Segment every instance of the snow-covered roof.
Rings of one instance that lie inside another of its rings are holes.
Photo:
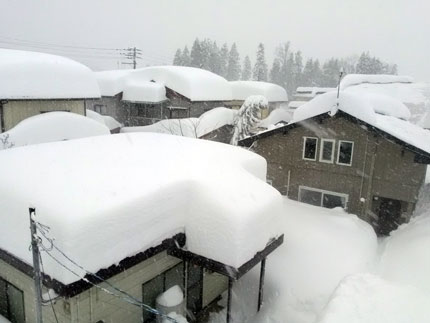
[[[273,125],[275,125],[281,122],[288,123],[292,118],[292,113],[289,109],[281,107],[272,111],[267,118],[264,119],[259,123],[259,127],[268,128]]]
[[[318,115],[329,113],[333,115],[340,110],[376,128],[381,130],[394,137],[408,144],[416,147],[430,154],[430,131],[426,130],[407,121],[406,121],[410,115],[408,108],[399,101],[387,96],[377,95],[368,95],[364,96],[355,94],[345,91],[340,91],[339,105],[337,108],[337,93],[334,91],[319,96],[295,110],[293,117],[292,123],[301,122]]]
[[[110,116],[102,115],[92,110],[87,109],[86,112],[86,116],[91,119],[96,121],[107,127],[111,130],[117,129],[122,127],[122,124],[117,121],[117,120]]]
[[[64,57],[42,53],[8,49],[0,49],[0,99],[65,99],[96,98],[100,98],[100,91],[93,73],[89,68],[75,61]]]
[[[343,90],[350,86],[369,83],[372,84],[382,84],[403,83],[412,83],[413,79],[408,76],[388,75],[380,74],[376,75],[372,74],[348,74],[341,80],[340,87]]]
[[[298,87],[296,90],[296,95],[298,96],[305,97],[310,96],[308,97],[313,97],[317,95],[332,91],[334,90],[334,88],[322,87]]]
[[[233,100],[246,100],[247,97],[254,95],[261,95],[265,97],[270,102],[284,102],[288,101],[288,96],[286,90],[280,86],[276,84],[272,83],[255,81],[233,81],[228,83],[230,83],[232,91]]]
[[[63,112],[57,112],[51,112],[38,115],[28,118],[22,121],[13,128],[6,132],[0,134],[0,138],[8,138],[6,147],[0,143],[0,149],[23,146],[56,141],[68,140],[87,137],[111,134],[108,128],[100,123],[75,113]]]
[[[126,96],[126,100],[138,102],[159,102],[166,100],[165,91],[162,87],[166,87],[188,98],[192,101],[230,101],[232,97],[230,86],[228,81],[221,77],[209,71],[197,68],[180,66],[157,66],[131,70],[106,71],[96,73],[100,88],[103,96],[113,96],[119,93],[124,92]]]
[[[32,263],[28,217],[28,207],[36,207],[36,220],[50,227],[49,236],[55,238],[56,246],[89,271],[95,272],[152,247],[180,232],[185,232],[187,239],[186,250],[237,268],[253,257],[257,251],[263,250],[271,239],[282,234],[275,226],[282,206],[282,198],[276,190],[265,183],[267,162],[261,156],[237,147],[213,142],[159,134],[135,133],[95,137],[16,148],[0,151],[0,223],[0,247],[28,264]],[[43,258],[45,273],[65,284],[69,284],[80,279],[66,271],[48,257]],[[65,264],[69,262],[53,249],[52,254]]]
[[[309,101],[290,101],[288,105],[288,108],[293,110],[296,109],[302,105],[308,102]]]
[[[237,110],[234,110],[223,107],[219,107],[207,111],[198,118],[168,119],[162,120],[151,125],[146,126],[124,127],[120,131],[124,133],[135,132],[148,132],[161,133],[194,138],[199,138],[217,129],[226,125],[233,125]]]

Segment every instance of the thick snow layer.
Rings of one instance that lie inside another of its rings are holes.
[[[369,274],[358,274],[344,279],[334,293],[317,323],[404,323],[408,322],[421,323],[425,323],[429,321],[430,307],[430,294],[424,292],[416,288],[406,285],[402,285],[386,281],[376,276]],[[413,276],[415,273],[408,273]],[[401,264],[397,264],[397,268]]]
[[[87,137],[106,135],[111,133],[108,128],[100,123],[80,115],[74,113],[64,112],[50,112],[31,117],[24,120],[8,131],[0,134],[0,138],[7,138],[8,143],[14,147],[30,145],[58,141],[75,139]],[[7,148],[0,143],[0,149]]]
[[[257,251],[264,249],[270,239],[282,233],[272,225],[277,223],[282,201],[280,194],[273,188],[265,183],[266,161],[260,156],[240,148],[208,141],[159,134],[135,133],[103,136],[3,150],[0,155],[0,248],[31,264],[31,254],[29,250],[28,207],[33,206],[37,211],[36,219],[51,228],[49,235],[55,239],[56,245],[70,257],[90,271],[94,272],[117,263],[124,258],[145,250],[178,232],[185,232],[187,237],[187,250],[234,267],[239,267],[254,256]],[[80,280],[44,256],[45,273],[65,284]],[[54,252],[62,262],[69,263],[64,257]]]
[[[159,304],[166,307],[173,307],[178,305],[183,301],[184,297],[184,295],[181,289],[178,285],[175,285],[157,297],[157,304]]]
[[[303,97],[303,94],[308,94],[312,96],[312,97],[317,95],[329,92],[335,90],[335,88],[321,87],[298,87],[296,90],[296,94]]]
[[[109,116],[102,115],[92,110],[87,109],[86,111],[86,115],[87,117],[96,121],[106,126],[111,130],[117,129],[122,127],[121,123],[120,123],[115,119],[113,117]]]
[[[288,107],[289,109],[294,110],[303,105],[307,103],[309,101],[291,101],[290,103],[289,101]]]
[[[194,138],[199,138],[217,129],[226,125],[233,125],[238,111],[222,107],[211,109],[211,110],[203,114],[198,118],[170,119],[165,119],[151,125],[146,126],[128,127],[121,128],[121,132],[125,133],[136,132],[151,132],[169,134]]]
[[[269,128],[271,125],[275,125],[279,123],[279,122],[283,122],[287,123],[291,121],[292,117],[292,113],[289,109],[285,108],[279,108],[272,111],[267,118],[263,119],[260,123],[259,126],[265,128]]]
[[[341,81],[340,86],[341,90],[343,90],[350,86],[368,83],[373,84],[380,84],[401,83],[412,83],[413,79],[407,76],[389,75],[383,75],[361,74],[347,74]]]
[[[0,99],[67,99],[90,98],[100,98],[100,91],[93,73],[89,68],[75,61],[64,57],[42,53],[8,49],[0,49]]]
[[[169,317],[175,319],[177,323],[188,323],[187,319],[183,316],[180,314],[175,313],[177,312],[172,312],[168,314]],[[171,323],[172,321],[167,319],[163,319],[162,323]]]
[[[337,109],[341,110],[397,138],[426,152],[430,153],[430,131],[426,130],[407,121],[398,118],[401,117],[406,119],[408,113],[407,108],[398,101],[393,102],[394,99],[380,95],[369,95],[365,97],[361,97],[356,94],[349,93],[344,91],[340,93],[339,107],[336,106],[336,92],[331,92],[317,97],[311,101],[297,109],[294,113],[293,122],[300,122],[317,115],[328,113],[335,114]],[[386,115],[381,114],[383,111]]]
[[[120,93],[123,93],[121,100],[133,102],[144,102],[156,103],[166,101],[166,90],[163,84],[152,82],[150,78],[143,73],[135,72],[138,70],[115,70],[111,71],[95,72],[102,96],[114,96]]]
[[[230,83],[232,91],[232,96],[233,100],[246,100],[249,96],[256,95],[260,95],[266,97],[269,102],[284,102],[288,101],[288,96],[286,90],[280,86],[276,84],[272,83],[255,81],[233,81],[228,83]]]
[[[0,323],[11,323],[11,322],[1,315],[0,316]]]
[[[192,67],[176,66],[159,66],[155,67],[149,67],[133,70],[111,71],[97,72],[97,78],[103,96],[112,96],[124,91],[126,94],[127,100],[141,102],[158,102],[166,100],[165,93],[166,90],[162,91],[161,86],[168,88],[188,98],[192,101],[230,101],[232,98],[232,93],[229,82],[220,76],[206,70]],[[151,99],[155,101],[143,101]]]

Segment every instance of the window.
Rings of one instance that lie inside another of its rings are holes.
[[[329,163],[333,163],[334,155],[335,140],[327,139],[321,139],[320,156],[320,161],[323,162]]]
[[[315,161],[316,159],[317,142],[318,140],[317,138],[309,137],[304,137],[303,157],[303,159],[307,160],[311,160]]]
[[[0,277],[0,314],[9,320],[13,323],[24,323],[25,321],[24,300],[24,296],[22,291]]]
[[[184,290],[184,274],[183,276],[184,268],[182,262],[171,268],[147,282],[142,285],[142,302],[156,309],[156,298],[162,293],[175,285],[179,285]],[[143,309],[143,322],[147,323],[152,322],[156,322],[155,315]]]
[[[353,150],[354,143],[350,141],[346,141],[340,140],[342,141],[339,141],[338,149],[337,164],[351,166],[352,162]]]
[[[306,187],[299,186],[299,201],[316,206],[320,206],[328,208],[332,208],[339,207],[346,208],[348,200],[348,195],[346,194],[339,193],[317,189]]]
[[[105,105],[100,104],[96,104],[92,107],[94,107],[94,111],[100,114],[105,115],[107,114],[107,109]]]

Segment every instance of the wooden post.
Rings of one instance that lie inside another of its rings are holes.
[[[264,282],[265,270],[266,258],[263,258],[261,262],[260,277],[259,289],[258,302],[258,311],[260,311],[263,300],[263,294]]]
[[[230,276],[229,278],[228,285],[228,292],[227,309],[227,317],[226,322],[229,323],[231,322],[231,312],[232,294],[233,280]]]

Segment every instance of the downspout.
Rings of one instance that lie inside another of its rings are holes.
[[[363,198],[362,194],[363,190],[365,175],[365,171],[367,159],[368,146],[369,142],[368,134],[366,135],[366,139],[365,156],[363,165],[361,183],[360,188],[360,192],[359,194],[360,200],[362,212],[361,212],[363,216],[364,211],[365,201],[362,201],[361,199]]]
[[[6,102],[8,101],[1,101],[0,99],[0,120],[1,128],[1,132],[5,132],[4,115],[4,104],[8,103]]]
[[[291,171],[292,170],[288,170],[287,181],[287,190],[286,195],[288,199],[289,196],[290,180]]]
[[[377,152],[377,147],[379,143],[378,138],[376,138],[375,143],[375,148],[373,153],[370,167],[369,178],[368,190],[366,195],[365,210],[366,211],[367,210],[368,211],[371,204],[371,195],[373,178],[374,172],[375,160]],[[366,216],[367,218],[367,213]]]

